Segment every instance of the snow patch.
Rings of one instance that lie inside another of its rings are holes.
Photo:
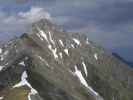
[[[59,40],[60,44],[64,47],[64,44],[62,40]]]
[[[48,45],[48,47],[52,52],[56,60],[58,57],[57,52],[57,48],[53,49],[51,45]]]
[[[86,44],[90,44],[88,37],[86,40]]]
[[[43,42],[43,39],[40,34],[37,34],[37,35]]]
[[[4,64],[7,66],[9,63]]]
[[[64,49],[64,51],[69,57],[69,54],[68,49]]]
[[[20,65],[25,66],[24,61],[23,61],[19,63]]]
[[[12,87],[14,88],[21,87],[26,85],[27,86],[31,89],[31,90],[28,96],[28,99],[31,100],[30,97],[32,95],[34,95],[38,93],[34,88],[33,89],[31,85],[27,80],[28,76],[26,71],[25,70],[22,74],[21,79],[21,81],[17,84]]]
[[[98,59],[98,54],[96,53],[95,52],[94,57],[97,61]]]
[[[81,83],[86,87],[88,87],[88,85],[82,74],[80,70],[78,70],[77,66],[75,66],[75,70],[74,74],[78,77]]]
[[[2,55],[0,55],[0,60],[3,61],[4,60],[4,56]]]
[[[5,97],[0,97],[0,100],[3,100],[4,98]]]
[[[0,72],[2,69],[6,66],[0,66]]]
[[[41,29],[40,31],[40,35],[48,42],[48,39],[46,33],[45,35],[45,31],[44,33]]]
[[[80,41],[78,39],[74,38],[73,37],[73,41],[78,45],[80,45]]]
[[[17,84],[12,87],[15,88],[20,87],[25,85],[29,86],[29,84],[26,79],[28,77],[26,72],[25,70],[22,74],[21,79],[21,81]]]
[[[0,56],[0,60],[3,61],[5,56],[10,52],[7,50],[1,55]]]
[[[48,43],[48,39],[46,33],[38,27],[37,28],[39,32],[38,34],[37,34],[39,38],[43,41],[45,39]]]
[[[7,50],[2,54],[6,55],[10,52]]]
[[[0,48],[0,54],[1,54],[3,50]]]
[[[73,44],[70,45],[72,46],[70,47],[75,48]]]
[[[49,66],[48,62],[40,56],[36,56],[42,61],[45,62],[46,65]]]
[[[86,76],[88,76],[88,73],[87,68],[84,62],[82,62],[82,63]]]
[[[50,32],[49,33],[49,38],[52,44],[55,45],[55,43],[53,39],[52,40],[52,36]]]
[[[75,70],[74,75],[76,75],[82,84],[88,89],[91,94],[92,92],[92,95],[97,96],[98,96],[100,95],[96,92],[89,86],[88,85],[80,70],[78,70],[77,66],[75,66]]]
[[[63,57],[62,52],[59,52],[59,56],[60,56],[62,60]]]

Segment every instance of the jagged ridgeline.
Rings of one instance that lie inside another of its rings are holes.
[[[127,65],[122,62],[112,55],[107,53],[104,49],[100,47],[89,41],[87,37],[78,33],[71,33],[65,32],[49,21],[45,19],[33,24],[32,31],[28,33],[23,34],[21,37],[8,42],[4,47],[0,49],[0,100],[133,100],[133,70]]]

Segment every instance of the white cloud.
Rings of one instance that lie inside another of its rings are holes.
[[[37,7],[33,7],[27,12],[22,12],[18,13],[18,16],[24,19],[29,22],[34,22],[39,20],[43,18],[50,19],[51,19],[51,17],[49,13],[44,10],[44,8]]]
[[[1,19],[0,28],[0,36],[4,33],[8,34],[9,35],[13,35],[13,34],[26,32],[29,28],[30,25],[31,27],[31,23],[35,22],[43,18],[45,18],[51,20],[51,18],[50,14],[46,11],[45,10],[44,8],[38,7],[31,7],[31,9],[25,12],[19,12],[16,14],[7,15],[7,13],[2,11],[0,11],[0,21]]]

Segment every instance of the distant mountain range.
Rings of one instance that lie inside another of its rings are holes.
[[[133,67],[133,62],[128,61],[123,58],[118,54],[113,52],[112,55],[113,55],[123,62],[127,64],[132,67]]]

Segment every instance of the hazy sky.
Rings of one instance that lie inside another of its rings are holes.
[[[36,21],[44,17],[49,19],[52,20],[58,24],[64,26],[62,27],[68,31],[73,31],[80,32],[84,33],[88,35],[90,39],[94,41],[108,49],[116,52],[128,60],[129,60],[133,61],[133,8],[133,0],[0,0],[0,40],[7,39],[7,38],[15,35],[19,35],[27,31],[31,25],[31,23]]]

